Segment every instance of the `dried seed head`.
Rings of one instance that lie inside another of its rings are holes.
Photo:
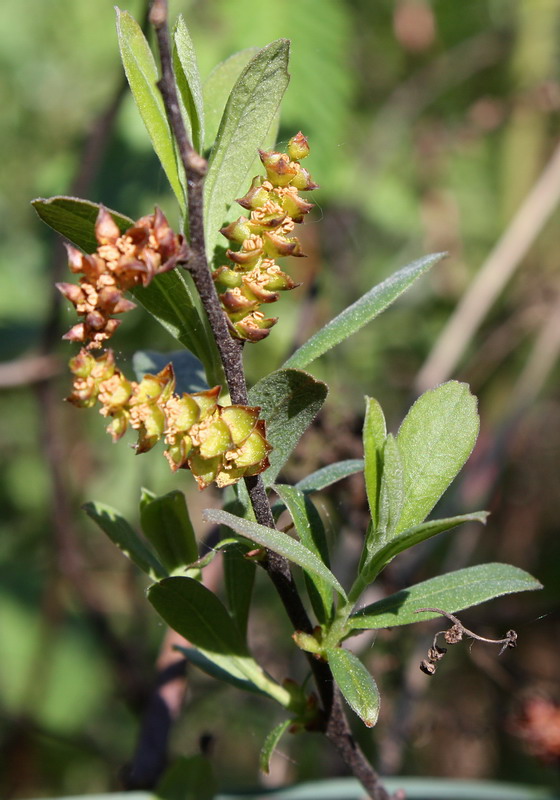
[[[463,639],[463,630],[460,625],[454,624],[449,630],[445,631],[443,635],[445,640],[449,644],[455,644],[459,642]]]
[[[426,674],[430,676],[434,675],[437,669],[436,664],[426,659],[420,663],[420,669]]]

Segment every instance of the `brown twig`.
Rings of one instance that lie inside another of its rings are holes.
[[[242,344],[231,337],[225,315],[222,311],[206,255],[203,222],[203,185],[207,167],[205,160],[195,152],[188,138],[180,111],[172,62],[166,0],[153,0],[149,18],[155,28],[161,63],[162,78],[158,83],[163,99],[169,123],[176,140],[187,181],[189,230],[191,253],[187,265],[199,294],[215,338],[233,403],[247,405],[248,401],[242,358]],[[325,732],[327,737],[337,748],[343,759],[364,786],[373,800],[389,800],[389,795],[353,737],[328,665],[310,657],[309,661],[325,712]],[[269,550],[263,564],[275,586],[291,621],[296,629],[311,632],[312,626],[294,582],[288,560]],[[259,477],[245,479],[257,522],[274,529],[274,522],[263,482]]]

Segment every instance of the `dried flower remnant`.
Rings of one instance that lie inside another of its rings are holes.
[[[277,258],[289,256],[304,257],[299,240],[291,235],[297,223],[301,223],[314,205],[303,200],[299,193],[317,188],[307,170],[298,163],[310,153],[307,138],[300,132],[288,142],[287,153],[258,151],[267,175],[254,178],[249,192],[236,202],[251,212],[249,217],[243,216],[222,229],[221,233],[231,242],[240,245],[238,249],[228,249],[226,254],[234,266],[221,266],[213,274],[219,291],[221,303],[228,316],[232,333],[237,338],[249,341],[258,341],[268,336],[270,328],[276,323],[277,318],[267,318],[259,309],[262,304],[276,302],[279,297],[279,292],[294,289],[298,284],[275,263]]]
[[[72,327],[63,338],[74,342],[87,343],[87,349],[96,349],[112,336],[121,322],[112,315],[124,313],[134,308],[135,304],[124,296],[124,292],[136,286],[147,286],[155,276],[172,269],[179,263],[187,260],[188,249],[183,236],[174,233],[162,212],[157,207],[154,214],[141,217],[135,224],[122,234],[108,211],[101,206],[95,225],[95,235],[99,246],[94,253],[87,255],[71,245],[67,245],[70,271],[82,275],[78,284],[64,283],[56,284],[60,292],[72,303],[83,320]]]
[[[508,648],[513,648],[517,646],[517,633],[513,630],[509,630],[503,639],[491,639],[481,636],[466,628],[456,616],[444,610],[436,608],[420,608],[415,610],[415,613],[421,613],[428,612],[440,614],[453,623],[449,629],[437,632],[434,637],[432,645],[428,652],[428,657],[420,662],[420,670],[431,677],[435,674],[438,664],[447,652],[447,648],[437,646],[437,638],[442,635],[446,643],[452,645],[461,642],[464,636],[486,643],[502,645],[500,655]]]
[[[190,469],[201,489],[215,481],[220,488],[230,485],[245,477],[259,474],[269,466],[268,455],[272,448],[266,439],[265,422],[259,418],[259,407],[221,406],[218,402],[220,386],[202,392],[176,395],[173,367],[170,363],[156,375],[146,374],[140,382],[128,381],[115,363],[113,352],[109,350],[96,358],[84,348],[70,362],[70,367],[75,376],[73,392],[67,400],[78,407],[89,408],[97,402],[101,403],[100,414],[111,419],[107,429],[114,441],[118,441],[129,427],[139,432],[135,452],[142,453],[151,450],[162,437],[166,445],[164,454],[172,470]]]

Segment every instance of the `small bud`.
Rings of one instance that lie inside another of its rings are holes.
[[[288,141],[287,151],[291,160],[296,161],[302,160],[309,155],[310,149],[307,138],[300,131]]]
[[[234,324],[234,328],[237,335],[242,339],[254,342],[259,341],[269,335],[269,330],[277,323],[277,318],[265,318],[263,314],[257,311],[251,314]]]
[[[297,174],[290,184],[301,191],[310,191],[319,188],[319,185],[312,180],[309,172],[305,168],[298,165],[299,167]]]
[[[109,244],[114,244],[120,236],[120,230],[118,226],[114,221],[112,217],[106,209],[101,205],[99,211],[95,225],[95,232],[96,238],[100,245]]]
[[[241,243],[253,233],[249,224],[249,219],[243,216],[235,221],[220,229],[220,233],[229,240]]]

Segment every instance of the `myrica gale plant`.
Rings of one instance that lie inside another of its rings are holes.
[[[504,564],[478,565],[432,578],[370,605],[359,605],[363,593],[395,556],[414,545],[466,522],[485,522],[483,511],[442,519],[425,520],[472,452],[479,429],[476,401],[465,384],[451,381],[424,393],[409,410],[396,435],[387,431],[383,410],[374,398],[367,398],[363,433],[364,459],[335,463],[290,486],[277,481],[282,467],[325,401],[328,387],[305,371],[316,359],[371,321],[441,258],[441,253],[420,258],[373,288],[306,341],[284,364],[247,391],[242,363],[244,346],[256,347],[278,321],[262,310],[298,285],[276,260],[304,254],[295,232],[313,206],[305,194],[317,187],[303,161],[311,147],[300,131],[291,138],[285,151],[274,149],[280,103],[288,82],[289,42],[278,39],[246,59],[226,103],[215,141],[205,153],[205,96],[188,30],[181,17],[169,36],[166,2],[154,0],[151,11],[161,65],[161,75],[142,31],[128,12],[116,12],[121,59],[135,100],[180,208],[183,231],[174,232],[159,208],[136,221],[90,201],[61,196],[33,201],[39,217],[68,239],[69,268],[80,280],[57,284],[80,318],[64,337],[82,346],[69,362],[75,380],[68,401],[80,408],[99,406],[115,442],[130,428],[137,432],[136,454],[148,453],[161,439],[171,470],[191,470],[201,490],[212,483],[229,488],[222,510],[207,509],[203,519],[220,526],[225,535],[203,559],[183,493],[175,491],[160,497],[144,489],[140,503],[141,535],[115,510],[97,502],[86,504],[86,511],[121,550],[152,579],[148,600],[163,619],[189,642],[185,657],[205,672],[246,691],[266,696],[283,706],[287,716],[264,741],[260,768],[266,771],[271,754],[285,732],[323,731],[372,798],[386,800],[388,793],[352,735],[341,696],[367,727],[375,726],[381,701],[375,679],[343,642],[364,629],[374,630],[452,615],[453,628],[445,634],[449,645],[471,634],[453,614],[506,593],[540,588],[540,584],[523,570]],[[252,656],[247,638],[251,590],[257,565],[267,571],[277,590],[293,627],[293,639],[306,659],[316,686],[272,679]],[[344,587],[332,567],[324,527],[311,495],[355,472],[363,472],[371,516],[353,583]],[[185,348],[134,379],[126,377],[105,345],[116,332],[121,314],[131,311],[138,302]],[[204,569],[219,551],[226,562],[226,604],[203,584]],[[435,642],[422,668],[431,673],[446,651]],[[275,520],[286,509],[293,522],[291,531],[277,530]],[[232,220],[231,211],[237,196],[246,214]],[[206,373],[207,387],[201,390],[194,381],[198,369]],[[213,85],[221,78],[232,66],[226,62],[215,70]],[[305,598],[294,581],[295,570],[303,572]],[[224,258],[216,247],[220,236],[230,242]],[[499,642],[513,647],[516,638],[512,632]],[[253,176],[257,152],[262,170]]]

